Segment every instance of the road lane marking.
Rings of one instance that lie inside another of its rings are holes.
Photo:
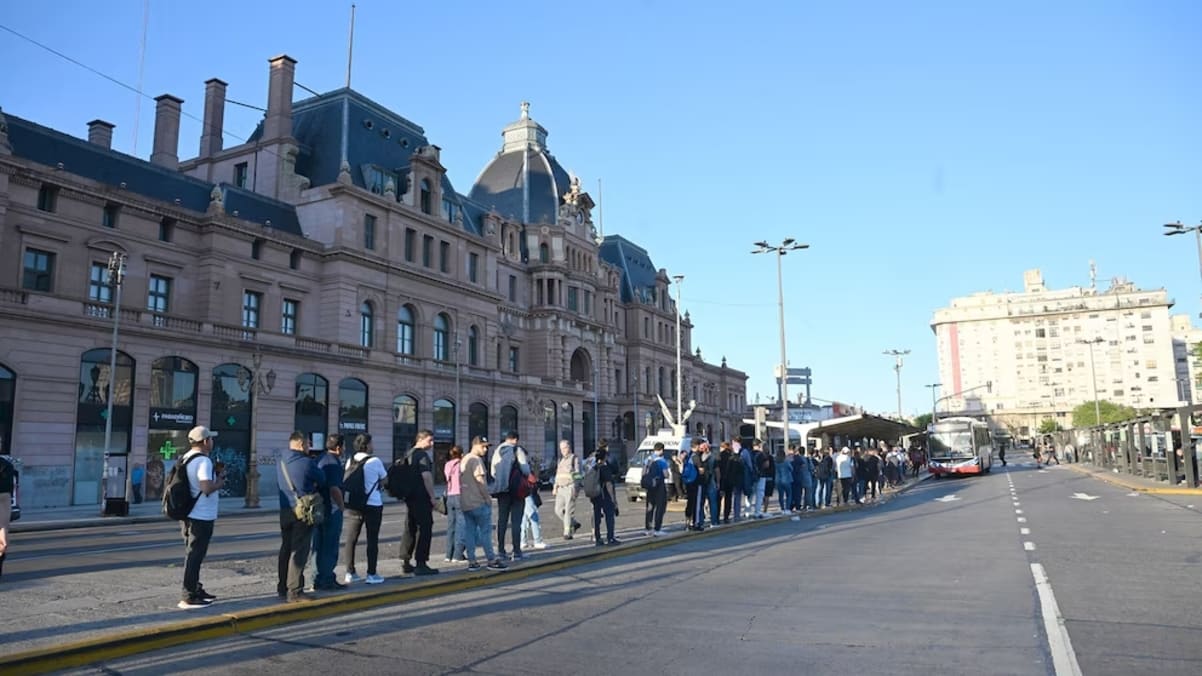
[[[1016,514],[1020,515],[1024,513],[1023,510],[1019,509],[1015,509],[1015,514]]]
[[[1081,676],[1082,672],[1079,665],[1066,627],[1064,618],[1059,609],[1052,588],[1042,565],[1038,563],[1030,563],[1031,569],[1040,602],[1042,616],[1053,660],[1054,673],[1058,676]]]
[[[1026,523],[1027,521],[1026,517],[1021,517],[1021,516],[1017,518],[1017,522],[1020,523]]]
[[[1021,506],[1021,502],[1017,501],[1013,501],[1013,506],[1017,507]]]
[[[1030,535],[1030,529],[1026,527],[1022,527],[1021,529],[1020,527],[1020,535]]]
[[[1026,540],[1023,544],[1025,551],[1034,551],[1036,548],[1035,543]]]

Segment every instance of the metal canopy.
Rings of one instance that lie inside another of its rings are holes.
[[[804,433],[808,438],[819,438],[823,435],[836,435],[852,439],[867,438],[889,441],[899,441],[903,436],[922,431],[912,426],[893,419],[867,414],[859,414],[813,422],[790,424],[791,438]],[[767,421],[766,426],[770,429],[780,431],[781,422]],[[745,423],[753,424],[755,419],[746,419]]]

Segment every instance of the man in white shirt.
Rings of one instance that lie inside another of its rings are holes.
[[[192,497],[197,501],[188,515],[181,523],[181,531],[185,544],[185,557],[182,598],[177,607],[183,609],[201,608],[210,604],[217,597],[206,592],[199,580],[200,568],[206,554],[218,514],[219,491],[224,484],[224,473],[217,472],[209,456],[213,447],[212,439],[218,435],[202,425],[192,428],[188,435],[190,449],[178,462],[184,463]]]
[[[849,497],[852,497],[855,464],[850,454],[850,449],[845,446],[841,449],[840,454],[835,457],[835,466],[840,485],[841,499],[841,503],[845,505],[849,502]]]

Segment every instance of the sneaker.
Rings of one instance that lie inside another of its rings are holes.
[[[606,541],[606,545],[609,546],[613,546],[621,544],[620,540],[616,538],[611,538]]]
[[[410,574],[415,572],[415,567],[408,562],[409,561],[404,561],[402,567],[403,572],[406,574]]]
[[[544,542],[539,542],[534,545],[534,549],[538,550],[542,550],[547,548],[549,546]]]
[[[668,535],[665,531],[661,530],[654,530],[656,531],[652,531],[652,535],[656,537],[660,537]]]
[[[319,591],[337,591],[346,588],[346,584],[338,582],[336,580],[329,583],[324,583],[320,585],[315,585],[314,588]]]
[[[506,564],[500,559],[496,559],[487,564],[487,568],[495,570],[503,570],[507,568]]]
[[[524,560],[524,556],[522,552],[516,552],[510,557],[512,561],[519,561]]]
[[[563,536],[564,541],[572,540],[574,536],[570,533],[568,533]]]
[[[198,597],[192,597],[192,598],[180,600],[177,606],[180,609],[190,609],[203,608],[210,605],[212,601]]]
[[[604,546],[604,541],[600,539],[596,539],[595,541],[595,545],[596,547],[600,547]]]
[[[216,600],[217,596],[209,593],[202,587],[200,587],[198,592],[197,597],[205,600],[211,602]]]
[[[284,601],[289,604],[302,603],[308,603],[314,601],[314,597],[308,594],[302,593],[289,593]]]
[[[439,573],[438,569],[431,568],[424,564],[422,564],[415,567],[414,574],[418,576],[425,576],[434,575]]]
[[[345,573],[344,580],[345,584],[351,584],[363,581],[363,578],[354,573]],[[368,577],[374,577],[369,575]]]
[[[384,582],[384,578],[378,575],[368,574],[365,580],[366,584],[380,584]]]
[[[467,569],[468,572],[472,572],[481,570],[482,566],[478,562],[474,561],[470,561],[468,564]]]
[[[649,537],[653,535],[653,530],[651,529],[647,529],[644,531],[644,535]]]

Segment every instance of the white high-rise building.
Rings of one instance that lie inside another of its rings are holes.
[[[1177,406],[1188,396],[1180,394],[1173,332],[1170,326],[1169,309],[1173,304],[1164,289],[1144,290],[1119,277],[1106,289],[1076,287],[1048,290],[1038,269],[1025,271],[1023,292],[984,292],[953,299],[950,306],[936,311],[931,325],[936,337],[941,384],[940,414],[967,412],[987,414],[1020,438],[1032,436],[1043,420],[1054,419],[1064,428],[1071,427],[1071,411],[1079,405],[1095,398],[1144,410]]]

